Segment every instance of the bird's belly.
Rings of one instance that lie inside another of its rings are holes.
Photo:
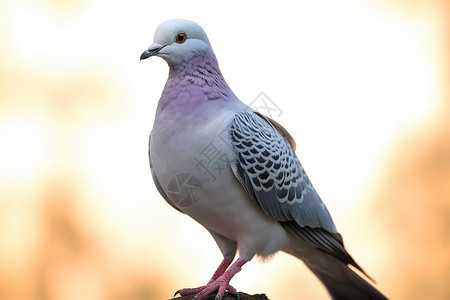
[[[166,139],[156,139],[153,132],[150,147],[150,152],[155,174],[162,188],[169,199],[178,209],[190,216],[210,231],[219,234],[237,242],[240,250],[260,255],[265,257],[279,250],[287,241],[286,232],[278,222],[270,218],[253,202],[232,171],[230,164],[234,162],[233,152],[228,140],[228,133],[210,129],[206,132],[200,130],[180,131]],[[183,143],[175,142],[183,139]],[[155,136],[168,136],[159,134]]]
[[[231,171],[219,179],[214,183],[206,183],[202,191],[202,195],[197,204],[186,209],[185,212],[210,231],[217,233],[237,242],[240,253],[253,253],[265,257],[276,252],[284,247],[287,242],[287,237],[284,228],[276,221],[267,216],[256,203],[253,202]]]

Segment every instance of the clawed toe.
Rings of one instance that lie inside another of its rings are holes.
[[[178,295],[183,296],[191,295],[195,295],[191,300],[201,300],[205,298],[213,292],[217,291],[217,296],[216,294],[215,300],[222,300],[223,297],[226,291],[235,296],[239,300],[240,298],[239,294],[236,289],[232,286],[224,282],[220,282],[216,281],[212,282],[200,287],[194,288],[186,288],[175,291],[174,298]]]
[[[216,294],[215,300],[222,300],[223,297],[226,291],[228,291],[239,299],[239,294],[236,289],[229,284],[234,275],[241,270],[241,268],[246,262],[246,260],[239,258],[228,270],[221,275],[216,278],[216,280],[214,275],[212,281],[205,285],[197,288],[183,289],[179,290],[174,294],[180,294],[181,296],[190,295],[195,295],[192,300],[200,300],[204,299],[213,292],[217,291],[217,296]]]
[[[195,288],[184,288],[176,291],[174,295],[175,298],[177,295],[178,294],[183,297],[184,296],[197,294],[203,291],[207,285],[203,286],[202,286]]]
[[[237,300],[240,300],[240,296],[239,293],[233,286],[229,285],[228,284],[227,290],[229,293],[235,296],[236,296]]]

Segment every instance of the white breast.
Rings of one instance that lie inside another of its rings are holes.
[[[240,249],[250,253],[255,253],[265,257],[283,248],[287,242],[286,232],[279,223],[268,217],[250,198],[231,170],[230,165],[235,160],[233,151],[229,142],[228,129],[236,112],[225,111],[210,120],[199,120],[199,122],[186,121],[187,118],[173,118],[165,122],[157,122],[152,132],[150,147],[150,153],[155,174],[165,193],[179,209],[190,216],[210,231],[218,233],[237,242]]]

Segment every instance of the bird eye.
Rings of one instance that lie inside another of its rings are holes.
[[[176,41],[177,43],[181,43],[186,42],[184,41],[188,38],[187,37],[185,33],[179,33],[176,37]]]

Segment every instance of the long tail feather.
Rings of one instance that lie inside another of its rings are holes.
[[[320,280],[326,288],[331,296],[335,300],[351,300],[355,299],[362,300],[371,300],[388,299],[380,292],[346,265],[336,258],[326,253],[317,250],[313,255],[308,255],[305,257],[305,252],[293,253],[293,254],[304,262],[309,268]]]

